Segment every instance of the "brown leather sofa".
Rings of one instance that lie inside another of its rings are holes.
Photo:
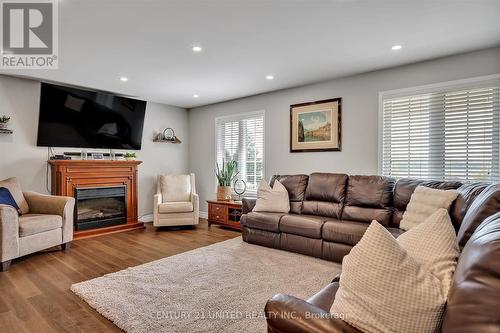
[[[452,208],[451,213],[452,219],[457,230],[469,206],[477,195],[488,185],[483,183],[464,184],[454,181],[444,182],[413,179],[401,179],[397,181],[392,178],[380,176],[369,176],[326,173],[314,173],[310,175],[276,175],[271,178],[271,186],[277,178],[288,190],[291,208],[289,214],[258,212],[251,212],[256,199],[243,198],[243,213],[241,220],[243,227],[243,240],[250,243],[296,252],[332,261],[339,262],[361,238],[372,220],[376,220],[382,224],[396,237],[404,231],[398,227],[412,193],[418,185],[442,189],[458,189],[461,194]]]
[[[255,200],[245,199],[243,203],[243,237],[245,241],[266,246],[293,251],[339,262],[361,238],[372,219],[376,219],[385,225],[395,237],[403,232],[398,226],[412,193],[418,185],[444,189],[457,189],[459,195],[450,209],[450,215],[457,231],[457,239],[462,249],[449,296],[442,329],[444,333],[489,332],[500,332],[500,267],[498,263],[500,256],[500,184],[445,182],[406,179],[394,180],[390,178],[377,176],[354,176],[315,173],[310,175],[274,176],[271,183],[279,178],[289,192],[291,207],[290,214],[260,213],[251,212]],[[267,302],[265,309],[269,333],[360,332],[340,319],[332,317],[330,310],[339,286],[338,277],[306,301],[287,295],[277,295]]]

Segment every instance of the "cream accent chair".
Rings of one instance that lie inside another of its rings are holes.
[[[195,175],[192,173],[188,175],[162,175],[158,176],[157,188],[157,192],[154,196],[154,208],[153,212],[154,216],[153,225],[155,227],[167,226],[196,225],[199,223],[199,198],[196,193],[195,182]]]
[[[23,192],[16,178],[10,178],[0,182],[0,187],[8,188],[20,208],[21,216],[13,206],[0,204],[0,271],[8,270],[13,259],[56,246],[61,245],[63,250],[68,249],[73,238],[73,219],[75,202],[74,198],[39,194],[34,192]]]

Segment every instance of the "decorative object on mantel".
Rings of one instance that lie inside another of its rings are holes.
[[[8,128],[8,122],[9,122],[11,118],[7,116],[4,115],[0,117],[0,133],[7,134],[11,134],[13,133],[11,129],[10,131]]]
[[[218,181],[217,192],[217,201],[227,201],[231,200],[231,184],[238,174],[237,167],[237,162],[232,160],[226,162],[223,158],[222,165],[222,169],[217,162],[216,165],[216,176]]]
[[[133,153],[128,152],[123,155],[123,157],[128,161],[132,161],[136,160],[136,154],[132,152]]]
[[[174,130],[171,128],[166,128],[163,132],[156,134],[154,140],[153,138],[153,142],[160,142],[175,143],[177,144],[182,142],[178,139],[175,134]]]
[[[341,151],[341,98],[337,98],[326,100],[290,105],[290,152],[309,152],[332,151]]]

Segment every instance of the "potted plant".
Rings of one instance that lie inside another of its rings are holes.
[[[7,116],[4,115],[0,117],[0,129],[7,129],[8,123],[11,118]]]
[[[130,161],[136,160],[136,154],[134,153],[130,153],[128,152],[123,155],[125,159],[125,160]]]
[[[231,200],[231,185],[238,173],[237,168],[237,161],[227,161],[223,160],[221,168],[217,162],[216,164],[217,168],[216,172],[216,176],[218,181],[217,194],[217,201],[227,201]]]

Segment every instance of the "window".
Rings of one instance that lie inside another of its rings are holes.
[[[237,161],[239,174],[237,178],[245,181],[247,185],[247,194],[255,194],[259,183],[264,177],[264,112],[260,111],[216,119],[216,145],[217,163],[221,164],[223,160],[232,160]]]
[[[437,91],[414,95],[383,98],[382,170],[384,175],[396,177],[414,177],[428,179],[475,181],[493,181],[499,179],[499,118],[500,86],[497,80],[496,83],[473,88],[443,88]]]

